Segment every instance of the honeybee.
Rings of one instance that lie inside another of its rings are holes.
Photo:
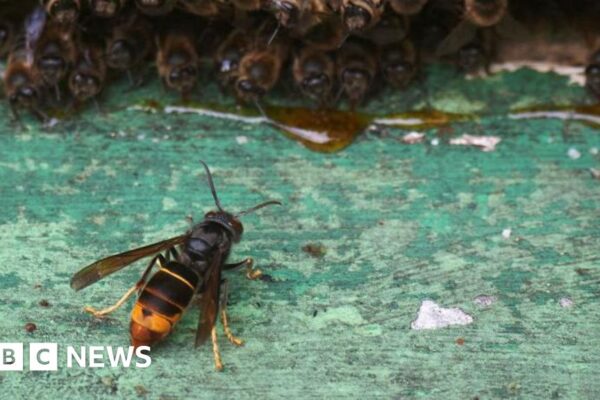
[[[408,36],[410,28],[408,22],[402,17],[397,14],[389,12],[386,12],[381,18],[379,23],[377,25],[365,32],[358,32],[357,35],[366,38],[379,46],[382,46],[393,43],[398,43]]]
[[[25,20],[23,34],[16,38],[12,49],[9,55],[7,64],[3,79],[5,92],[14,118],[20,121],[18,111],[21,107],[29,110],[37,117],[41,120],[47,120],[46,116],[40,109],[40,105],[42,100],[41,79],[37,70],[34,66],[34,48],[39,37],[43,29],[46,19],[46,14],[43,8],[37,7]]]
[[[105,18],[110,18],[114,17],[125,7],[129,0],[87,0],[88,7],[92,14],[98,17]]]
[[[97,317],[103,317],[119,308],[133,295],[138,295],[130,317],[130,338],[133,346],[153,346],[168,336],[190,305],[196,303],[200,311],[195,340],[196,348],[211,338],[216,369],[220,371],[223,367],[217,341],[216,322],[220,315],[225,335],[232,344],[239,346],[244,343],[232,334],[228,324],[226,309],[227,303],[227,281],[222,278],[222,271],[245,267],[247,279],[259,279],[264,277],[260,270],[253,268],[253,261],[250,257],[234,264],[226,263],[234,244],[240,242],[244,229],[239,217],[270,205],[282,205],[277,201],[267,201],[235,215],[223,209],[218,198],[210,172],[205,163],[201,161],[207,173],[208,181],[217,209],[206,214],[203,220],[195,225],[185,234],[99,260],[80,270],[71,278],[71,287],[75,290],[80,290],[124,268],[141,259],[153,256],[142,276],[113,306],[99,311],[89,306],[84,309]],[[151,272],[154,266],[158,266],[157,272]]]
[[[99,95],[103,88],[106,80],[107,69],[106,64],[104,59],[103,46],[98,43],[87,41],[83,41],[79,43],[77,58],[68,80],[68,85],[71,93],[77,102],[82,102],[94,98]]]
[[[240,62],[235,87],[235,91],[238,99],[244,102],[254,102],[263,96],[275,86],[279,79],[284,64],[288,58],[289,50],[289,41],[284,35],[280,35],[268,44],[259,39],[250,51],[244,55]]]
[[[404,40],[386,45],[381,48],[379,55],[379,63],[384,79],[393,86],[397,88],[404,88],[413,80],[417,73],[418,69],[418,65],[417,52],[413,43],[410,39],[406,38]]]
[[[476,38],[463,46],[457,51],[457,65],[460,70],[467,74],[475,74],[483,69],[487,73],[489,73],[489,67],[492,54],[490,48],[486,48],[483,41]]]
[[[355,37],[350,37],[338,51],[336,56],[336,71],[337,79],[340,85],[340,90],[348,97],[351,108],[354,109],[365,97],[374,82],[377,70],[377,55],[373,44],[366,40]]]
[[[342,19],[330,17],[323,20],[309,29],[301,36],[300,40],[307,46],[325,51],[330,51],[338,49],[345,41],[348,35],[345,26],[341,20]]]
[[[34,61],[35,67],[44,83],[49,87],[54,88],[57,100],[60,100],[60,93],[59,84],[67,75],[69,70],[75,61],[77,52],[72,30],[70,26],[59,24],[52,20],[47,22],[37,42],[34,52]]]
[[[379,21],[383,12],[385,4],[385,0],[341,0],[341,11],[342,19],[349,32],[363,31],[375,26]]]
[[[138,9],[143,13],[150,16],[159,16],[169,14],[174,8],[178,0],[135,0],[135,3]]]
[[[15,30],[12,22],[8,19],[0,18],[0,59],[7,55],[12,45],[15,34]]]
[[[316,102],[320,105],[324,106],[330,103],[333,86],[335,82],[335,64],[331,55],[324,51],[309,47],[304,47],[296,53],[293,61],[292,70],[294,81],[304,95]]]
[[[231,1],[236,9],[244,11],[256,11],[262,9],[266,0],[231,0]]]
[[[159,75],[165,86],[175,90],[181,93],[183,100],[187,99],[196,85],[199,77],[199,63],[200,59],[194,44],[194,37],[192,33],[188,31],[175,31],[171,31],[158,38],[158,49],[156,57],[156,63]]]
[[[594,52],[590,58],[589,64],[587,66],[585,70],[586,86],[591,93],[600,99],[600,49],[599,51]]]
[[[220,45],[217,50],[214,57],[214,61],[218,79],[222,87],[226,87],[234,84],[237,79],[239,66],[242,58],[252,48],[252,41],[249,36],[247,31],[239,29],[234,29]]]
[[[333,14],[333,10],[326,0],[269,0],[265,7],[270,10],[277,20],[280,25],[287,28],[297,28],[302,31],[305,31],[325,17]]]
[[[529,35],[527,29],[519,22],[512,17],[508,10],[508,0],[464,0],[463,8],[464,7],[462,19],[452,30],[439,46],[436,52],[437,56],[441,56],[455,52],[475,38],[481,29],[487,34],[492,34],[496,33],[502,37],[512,37],[521,38]]]
[[[51,18],[54,21],[60,24],[64,24],[73,25],[77,20],[81,10],[81,0],[42,0],[42,3],[47,13]]]
[[[149,21],[143,16],[135,12],[130,15],[124,16],[117,21],[110,31],[110,35],[106,41],[105,55],[107,66],[113,69],[126,72],[132,84],[139,85],[144,80],[141,76],[136,80],[133,79],[132,70],[139,68],[153,50],[152,27]]]
[[[414,15],[419,13],[426,4],[428,0],[388,0],[391,9],[397,13],[401,15]]]
[[[214,17],[218,15],[222,14],[228,10],[230,5],[228,1],[218,0],[178,0],[177,7],[189,13],[205,17]]]

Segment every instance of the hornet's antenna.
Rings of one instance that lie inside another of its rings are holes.
[[[208,166],[207,165],[204,161],[200,160],[200,162],[204,167],[206,171],[209,185],[216,205],[219,210],[220,211],[224,211],[221,205],[218,197],[216,191],[212,177],[211,173]]]

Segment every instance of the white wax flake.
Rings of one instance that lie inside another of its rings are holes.
[[[411,322],[411,329],[418,330],[438,329],[454,325],[467,325],[473,323],[473,318],[459,308],[443,308],[431,300],[424,300],[421,305],[415,320]]]
[[[474,298],[473,302],[477,305],[484,307],[488,307],[490,306],[498,300],[495,296],[485,295],[478,295],[478,296]]]
[[[590,170],[589,170],[593,178],[596,179],[600,180],[600,169],[590,168]]]
[[[402,137],[402,142],[408,144],[414,144],[422,142],[425,136],[425,134],[420,132],[413,131],[408,133]]]
[[[574,160],[578,159],[581,157],[581,153],[577,149],[572,147],[568,150],[567,154],[569,157],[570,158]]]
[[[600,151],[599,150],[597,147],[593,147],[589,149],[589,153],[592,155],[598,155]]]
[[[435,138],[430,141],[430,142],[432,146],[438,146],[440,142],[441,141],[437,138]]]
[[[248,143],[248,137],[246,136],[237,136],[236,138],[236,142],[241,145]]]
[[[574,305],[574,301],[567,297],[564,297],[559,300],[559,305],[563,308],[568,308],[573,306]]]
[[[505,239],[509,239],[511,235],[512,231],[510,228],[507,228],[502,231],[502,237]]]
[[[495,150],[497,144],[501,143],[501,138],[494,136],[477,136],[464,134],[460,137],[451,139],[450,142],[451,145],[461,145],[472,146],[480,148],[483,152],[490,152]]]

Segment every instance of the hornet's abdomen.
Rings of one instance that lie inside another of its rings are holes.
[[[170,261],[160,268],[150,279],[141,291],[131,314],[130,333],[132,345],[136,347],[144,345],[151,346],[166,337],[171,331],[176,322],[180,319],[184,311],[189,304],[200,283],[200,279],[194,271],[175,261]]]

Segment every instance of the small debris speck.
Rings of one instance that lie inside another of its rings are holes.
[[[496,302],[497,298],[495,296],[485,295],[479,295],[477,296],[476,296],[474,300],[473,300],[475,304],[483,307],[487,307],[492,305],[492,304]]]
[[[112,387],[114,383],[114,379],[110,376],[105,376],[101,378],[102,383],[106,386]]]
[[[319,243],[308,243],[302,247],[302,250],[307,253],[311,256],[316,258],[320,258],[324,256],[326,253],[326,247]]]
[[[596,179],[600,180],[600,169],[590,168],[590,172],[593,178]]]
[[[30,323],[25,324],[25,330],[29,333],[30,333],[34,332],[37,328],[36,324],[30,322]]]
[[[512,231],[510,228],[507,228],[502,231],[502,237],[505,239],[509,239],[511,235]]]
[[[581,157],[581,153],[575,148],[574,149],[573,147],[568,150],[567,154],[569,157],[570,158],[574,160],[578,159]]]
[[[237,136],[236,138],[236,142],[241,145],[248,143],[248,137],[246,136]]]
[[[564,297],[559,300],[559,305],[563,308],[568,308],[573,306],[574,304],[574,303],[571,299],[567,297]]]
[[[39,303],[40,306],[43,307],[49,307],[50,305],[50,304],[47,299],[42,299]]]
[[[414,144],[422,142],[425,136],[425,134],[420,132],[413,131],[408,133],[402,137],[402,142],[408,144]]]
[[[138,396],[145,396],[147,393],[148,395],[148,390],[142,385],[136,385],[134,388]]]
[[[455,342],[457,345],[461,346],[465,344],[465,342],[464,338],[457,338]]]

